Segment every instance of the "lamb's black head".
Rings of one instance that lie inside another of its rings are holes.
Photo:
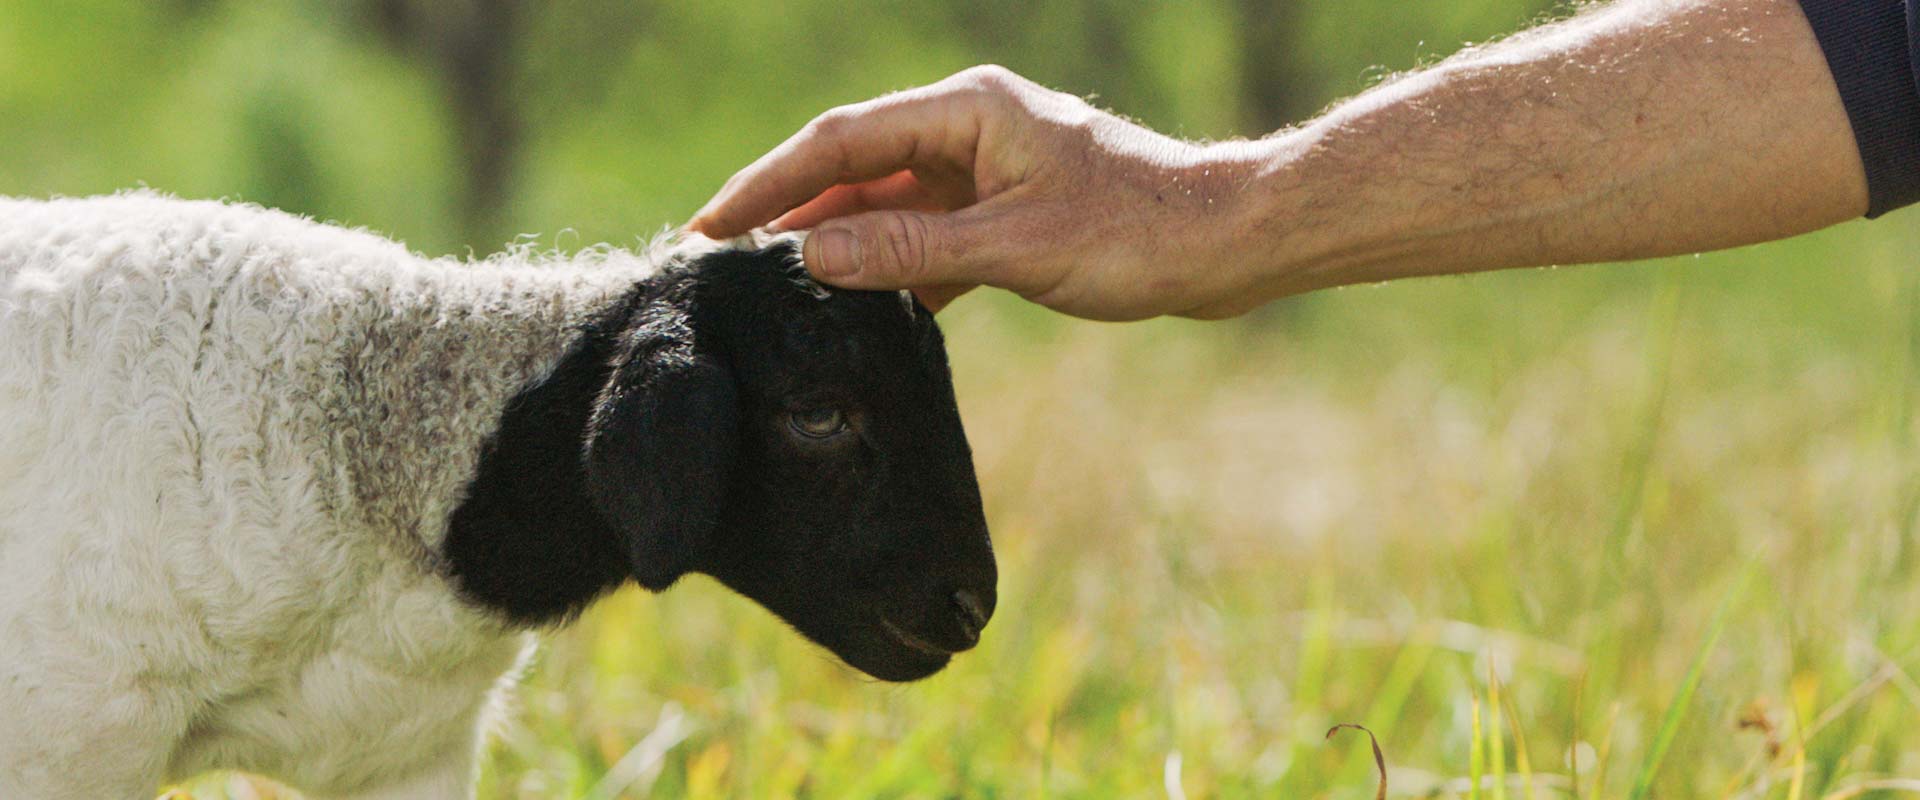
[[[827,291],[806,280],[790,244],[766,250],[716,252],[661,275],[632,313],[615,350],[614,368],[588,426],[586,461],[591,500],[624,538],[634,576],[649,589],[662,590],[688,571],[706,573],[764,606],[850,664],[882,680],[912,680],[935,673],[957,652],[972,648],[995,606],[996,571],[969,449],[957,410],[941,336],[929,312],[902,293]]]

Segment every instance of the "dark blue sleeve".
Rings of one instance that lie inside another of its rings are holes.
[[[1850,120],[1866,173],[1870,199],[1868,217],[1875,217],[1902,206],[1920,202],[1920,0],[1838,0],[1801,0],[1801,5],[1822,48]]]

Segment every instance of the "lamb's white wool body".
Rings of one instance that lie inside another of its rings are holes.
[[[254,207],[135,194],[44,202],[0,199],[0,798],[140,798],[162,782],[219,766],[261,771],[321,796],[443,797],[469,793],[479,729],[531,648],[526,636],[457,601],[432,554],[487,437],[514,392],[553,368],[585,315],[608,305],[654,268],[648,255],[609,250],[551,263],[511,256],[478,263],[425,259],[386,239]]]

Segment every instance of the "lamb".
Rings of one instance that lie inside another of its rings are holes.
[[[886,681],[918,680],[974,645],[994,608],[995,562],[937,325],[908,295],[826,290],[805,280],[791,241],[727,244],[688,240],[635,253],[606,247],[570,257],[504,256],[475,263],[419,257],[391,240],[248,205],[193,202],[142,192],[87,199],[0,200],[0,797],[128,799],[209,768],[248,769],[325,797],[470,797],[481,731],[526,662],[534,639],[628,579],[659,592],[688,572],[704,573],[760,604],[852,666]]]

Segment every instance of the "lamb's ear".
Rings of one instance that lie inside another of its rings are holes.
[[[589,425],[585,454],[589,487],[596,506],[623,535],[635,578],[650,591],[664,589],[700,562],[701,555],[713,538],[722,500],[732,477],[738,444],[739,417],[737,391],[730,371],[713,353],[695,345],[690,328],[684,322],[659,327],[632,337],[598,402]]]

